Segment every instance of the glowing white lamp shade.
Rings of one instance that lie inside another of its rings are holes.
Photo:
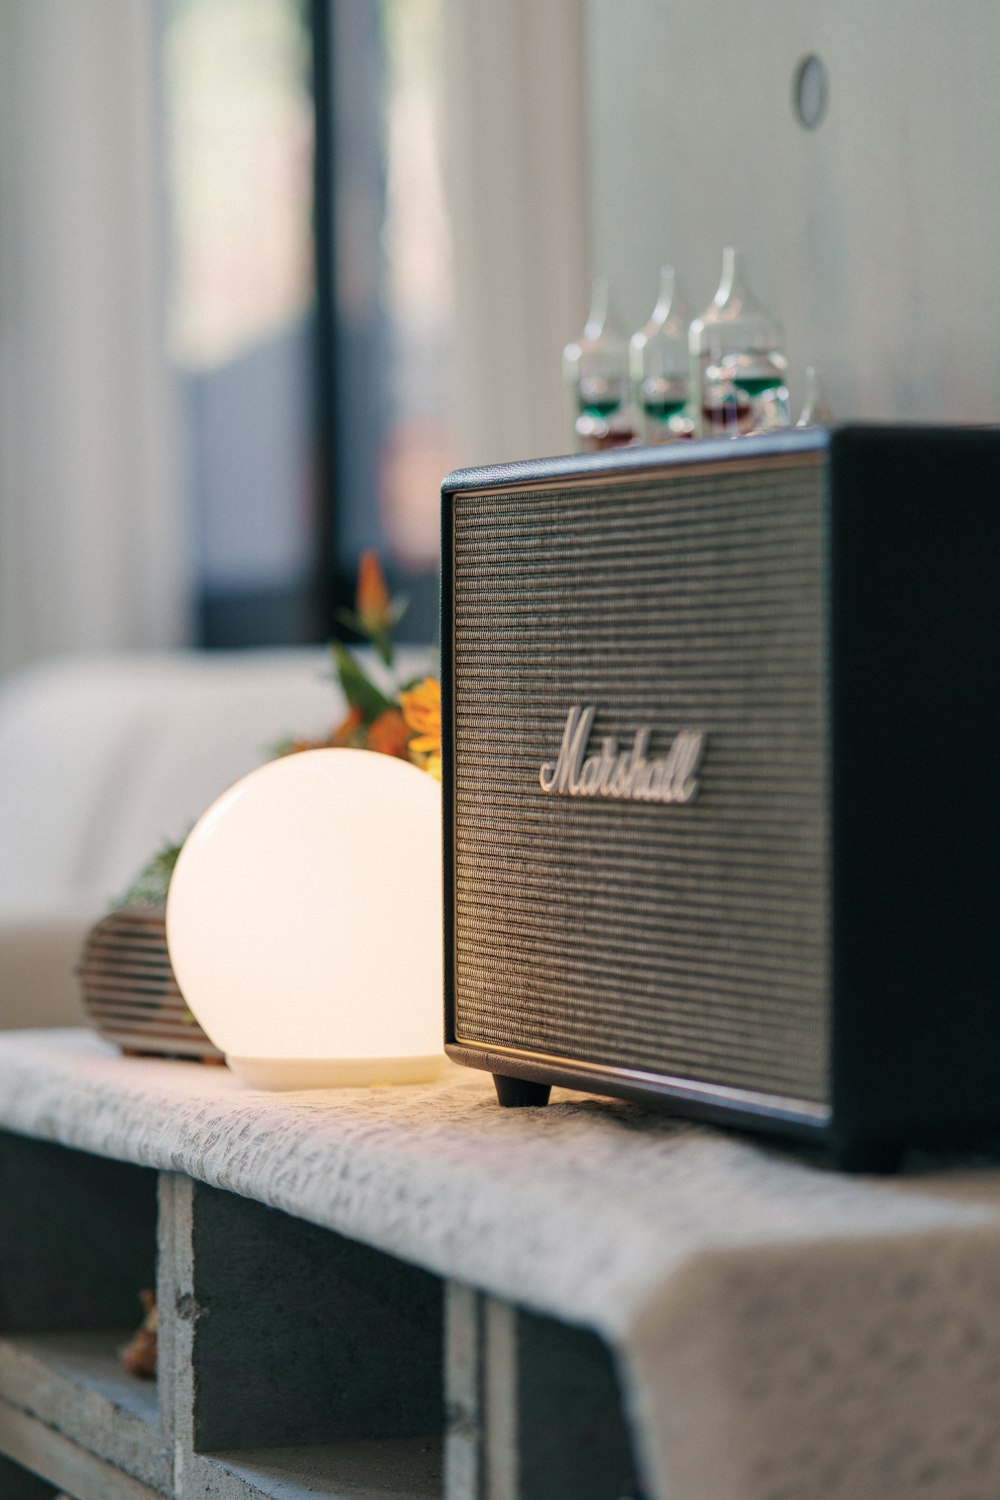
[[[168,948],[178,984],[192,1012],[237,1074],[255,1087],[288,1088],[416,1082],[437,1076],[443,1066],[442,854],[440,785],[408,762],[364,750],[324,749],[299,753],[268,763],[230,788],[203,816],[185,842],[170,884],[167,911]]]

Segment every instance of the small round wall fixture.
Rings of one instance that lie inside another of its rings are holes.
[[[802,59],[796,69],[793,84],[793,102],[796,115],[800,123],[807,129],[816,129],[825,117],[828,98],[828,80],[825,65],[817,55],[809,54]]]
[[[302,1088],[420,1082],[436,1077],[447,1064],[443,1052],[441,788],[432,777],[403,760],[363,750],[321,748],[271,761],[235,784],[203,815],[186,841],[171,881],[167,907],[167,942],[178,985],[198,1022],[245,1082],[262,1088]]]

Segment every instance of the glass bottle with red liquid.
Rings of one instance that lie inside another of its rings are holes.
[[[779,320],[763,308],[748,285],[741,255],[730,246],[724,250],[722,279],[710,307],[689,326],[689,346],[692,410],[697,436],[736,436],[790,424],[783,331]]]

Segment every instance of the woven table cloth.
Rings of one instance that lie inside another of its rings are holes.
[[[248,1089],[224,1068],[122,1056],[92,1033],[73,1030],[0,1034],[0,1128],[191,1177],[280,1209],[522,1306],[599,1332],[614,1351],[640,1456],[660,1500],[995,1500],[1000,1493],[1000,1171],[992,1162],[924,1163],[896,1179],[848,1178],[811,1163],[799,1152],[668,1119],[638,1105],[556,1092],[548,1109],[501,1111],[488,1076],[454,1068],[436,1085],[269,1094]]]

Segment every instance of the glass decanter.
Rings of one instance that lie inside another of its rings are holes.
[[[833,419],[825,383],[821,373],[816,366],[807,366],[805,373],[805,397],[802,410],[796,423],[796,427],[829,426]]]
[[[609,285],[606,278],[601,277],[594,280],[590,311],[581,338],[567,345],[563,352],[563,370],[571,401],[574,440],[578,450],[594,450],[627,442],[633,437],[633,424],[629,404],[628,359],[626,342],[616,323],[611,309]]]
[[[708,310],[690,325],[689,344],[693,415],[697,433],[707,436],[736,435],[788,425],[789,416],[783,331],[780,322],[758,302],[747,282],[741,255],[731,246],[724,250],[722,279]]]
[[[633,402],[643,442],[653,444],[668,442],[690,434],[690,422],[684,416],[689,393],[687,318],[677,295],[674,267],[665,265],[661,268],[658,299],[648,322],[632,336],[629,346],[629,363]]]

